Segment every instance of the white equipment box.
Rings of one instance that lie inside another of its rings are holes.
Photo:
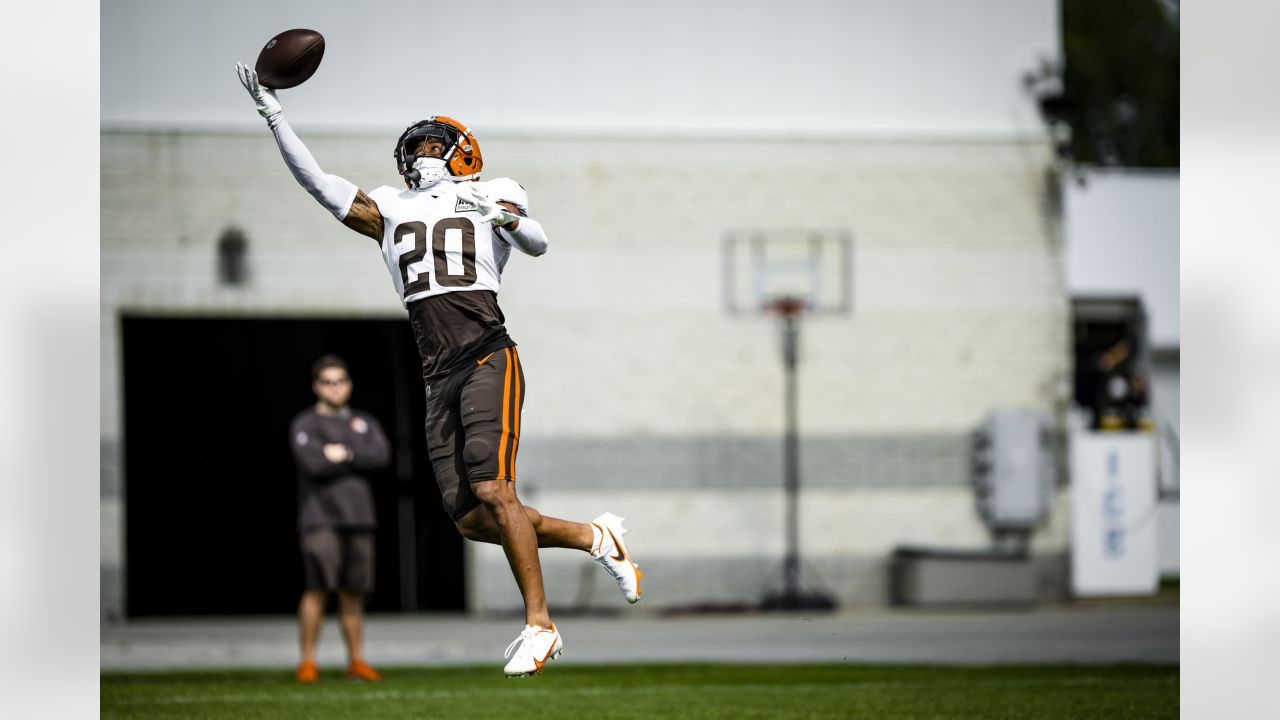
[[[1152,595],[1158,590],[1159,575],[1157,545],[1157,504],[1154,436],[1139,432],[1097,432],[1078,430],[1071,433],[1071,548],[1073,593],[1078,596]]]

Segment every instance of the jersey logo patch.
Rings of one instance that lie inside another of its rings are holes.
[[[455,213],[459,212],[472,211],[478,212],[478,207],[473,203],[464,200],[459,197],[456,202],[454,211]]]

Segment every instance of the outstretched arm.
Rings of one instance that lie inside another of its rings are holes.
[[[274,135],[283,158],[297,181],[322,205],[347,226],[380,242],[382,238],[381,216],[372,200],[351,182],[342,177],[324,172],[309,150],[298,137],[284,117],[280,103],[273,91],[260,85],[256,71],[238,62],[236,67],[241,83],[253,98],[259,112],[266,120]],[[347,221],[358,200],[360,205],[355,217]]]

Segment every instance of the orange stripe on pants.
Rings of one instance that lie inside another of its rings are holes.
[[[513,425],[513,435],[509,465],[511,477],[514,481],[516,474],[515,470],[516,456],[520,434],[521,398],[523,387],[518,353],[514,347],[509,350],[515,365],[512,376],[515,384],[515,391],[512,403]]]
[[[503,406],[501,426],[502,431],[498,453],[498,467],[497,478],[507,478],[506,465],[506,448],[510,431],[509,402],[512,380],[513,364],[509,347],[504,350],[507,362],[504,381],[503,398]]]

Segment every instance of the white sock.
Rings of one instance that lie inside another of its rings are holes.
[[[601,529],[594,523],[589,523],[593,534],[592,549],[589,553],[594,557],[598,556],[602,549],[601,547],[603,535]]]

